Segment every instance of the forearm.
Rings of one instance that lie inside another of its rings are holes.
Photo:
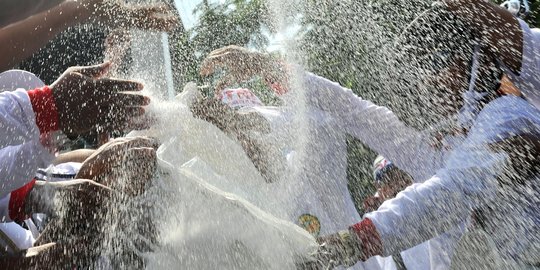
[[[495,199],[499,187],[498,177],[506,168],[507,156],[494,154],[487,147],[476,149],[464,149],[449,160],[445,169],[439,171],[435,176],[421,184],[416,184],[399,193],[396,198],[385,202],[377,211],[367,214],[366,217],[374,223],[381,240],[383,249],[382,255],[389,255],[407,249],[443,233],[459,225],[469,217],[473,210],[479,209]],[[461,152],[465,150],[469,152]]]
[[[96,151],[92,149],[80,149],[78,150],[71,151],[69,152],[63,153],[57,156],[53,162],[54,166],[62,163],[72,162],[76,162],[81,163],[83,162]]]
[[[0,69],[5,70],[10,68],[31,55],[49,42],[53,38],[62,31],[69,27],[85,21],[90,17],[91,13],[80,4],[73,1],[67,1],[49,10],[40,13],[23,20],[0,29],[0,40],[3,44],[0,48]]]

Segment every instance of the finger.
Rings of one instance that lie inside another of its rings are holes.
[[[133,118],[142,116],[145,112],[145,109],[141,107],[132,107],[118,106],[110,106],[101,110],[102,112],[99,117],[99,123],[97,124],[100,130],[104,131],[113,132],[119,131],[121,132],[126,131],[127,126],[129,121]]]
[[[102,78],[94,81],[95,87],[97,91],[105,95],[105,97],[109,98],[111,94],[116,92],[131,91],[140,91],[144,88],[143,84],[135,81],[130,80],[126,80],[107,78]]]
[[[124,153],[130,149],[135,148],[151,148],[155,150],[157,150],[161,144],[157,138],[141,136],[136,136],[138,137],[124,137],[119,143],[112,146],[110,147],[114,147],[113,151],[115,152]]]
[[[110,146],[115,148],[114,151],[117,151],[121,149],[126,149],[126,151],[132,148],[145,147],[149,147],[153,148],[156,145],[157,141],[155,138],[148,137],[142,136],[137,136],[135,137],[124,137],[115,139],[116,142],[114,146]]]
[[[209,76],[215,73],[216,65],[212,60],[208,59],[204,59],[201,65],[200,70],[200,75],[203,76]]]
[[[127,129],[132,130],[143,130],[151,128],[154,125],[158,122],[158,119],[153,115],[149,115],[147,112],[146,114],[140,117],[132,118],[128,123]]]
[[[164,17],[150,16],[151,17],[140,18],[134,21],[134,25],[138,28],[148,30],[159,31],[163,31],[168,32],[174,29],[178,24],[178,18],[171,16]]]
[[[119,106],[115,106],[115,108],[111,108],[111,110],[109,114],[108,115],[113,121],[126,122],[131,119],[136,117],[140,117],[144,115],[145,111],[146,110],[142,107],[135,107]]]
[[[229,45],[224,47],[211,51],[208,56],[215,56],[220,55],[226,53],[237,52],[243,50],[244,50],[244,48],[237,45]]]
[[[209,76],[215,73],[216,69],[229,67],[231,65],[230,63],[226,63],[226,59],[219,57],[212,57],[210,58],[206,58],[201,65],[200,70],[200,75],[203,76]]]
[[[138,94],[132,93],[119,93],[115,95],[107,102],[102,103],[102,105],[115,106],[145,106],[150,104],[150,99],[149,97]]]
[[[218,55],[208,56],[203,62],[200,69],[201,75],[206,76],[213,74],[217,68],[225,68],[230,69],[229,72],[232,72],[232,70],[238,69],[237,64],[244,60],[231,52],[225,52]]]
[[[73,181],[80,181],[80,186],[79,190],[83,189],[88,188],[99,190],[111,191],[113,190],[109,187],[99,183],[92,180],[86,179],[77,179]]]
[[[160,145],[159,141],[155,138],[149,137],[130,137],[128,143],[130,148],[152,148],[152,149],[156,150],[158,149]]]
[[[153,161],[156,157],[156,151],[157,150],[152,147],[133,147],[135,148],[130,148],[128,152],[128,157],[130,158],[141,159],[145,159],[151,161]]]
[[[132,195],[136,196],[142,194],[146,189],[147,185],[151,180],[154,174],[156,168],[156,164],[157,158],[156,151],[152,148],[143,147],[139,148],[131,148],[127,156],[127,161],[126,165],[130,166],[133,168],[129,171],[133,174],[130,178],[131,182],[127,187],[126,191]]]
[[[215,87],[216,91],[218,91],[220,94],[226,87],[230,86],[235,83],[240,83],[241,81],[234,75],[236,74],[228,73],[217,82]]]
[[[86,76],[93,78],[99,78],[105,74],[107,73],[111,66],[111,62],[106,62],[104,63],[92,66],[80,67],[76,67],[75,66],[74,71]]]

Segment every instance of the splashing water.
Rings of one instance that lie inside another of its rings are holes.
[[[293,110],[291,122],[295,132],[279,139],[288,141],[295,152],[297,163],[287,171],[291,180],[268,184],[257,170],[240,145],[211,124],[195,118],[191,115],[188,98],[164,101],[158,99],[164,95],[155,94],[150,110],[159,120],[151,130],[130,134],[156,137],[163,143],[158,152],[159,172],[151,189],[131,206],[147,205],[153,224],[158,232],[158,243],[151,243],[152,251],[140,249],[134,243],[131,248],[146,260],[148,269],[293,269],[295,257],[311,253],[316,246],[314,237],[292,223],[298,200],[319,196],[322,189],[309,191],[311,176],[324,173],[324,165],[346,167],[346,160],[329,161],[323,152],[325,145],[316,145],[315,139],[320,133],[309,119],[302,74],[293,74],[291,82],[293,92],[285,105]],[[426,1],[403,3],[394,6],[394,12],[402,16],[391,22],[379,17],[382,0],[379,4],[367,3],[363,10],[359,10],[351,20],[363,29],[354,28],[356,34],[364,39],[362,46],[355,44],[349,50],[362,52],[358,73],[359,90],[390,109],[404,122],[419,130],[438,129],[445,120],[446,112],[462,105],[463,101],[426,83],[426,79],[433,73],[439,72],[447,65],[444,53],[450,50],[469,56],[473,42],[462,41],[468,37],[459,25],[453,25],[448,29],[440,26],[445,24],[437,18],[424,18],[418,22],[433,26],[421,29],[426,32],[402,33],[403,27],[427,7]],[[150,91],[168,87],[155,82],[165,82],[161,59],[151,56],[143,47],[145,42],[139,42],[135,66],[138,70],[130,77],[143,79]],[[268,1],[276,26],[284,31],[288,23],[288,10],[302,7],[300,1]],[[283,46],[289,62],[305,66],[306,49],[291,39]],[[342,201],[349,199],[339,194],[327,194],[335,199],[328,207],[346,217]],[[360,219],[356,212],[332,226],[325,233],[338,230]],[[344,1],[337,16],[351,15],[345,9],[355,1]],[[346,140],[329,130],[323,130],[333,139],[344,145]],[[108,238],[140,238],[133,235],[114,236],[114,225]],[[331,25],[329,32],[333,36],[342,25]],[[185,91],[187,96],[198,90],[191,84]],[[313,7],[305,7],[324,13],[324,5]],[[345,44],[352,44],[360,38],[352,36]],[[305,190],[302,198],[293,198],[300,190]],[[392,46],[401,39],[406,46]],[[420,42],[417,35],[423,35],[425,43]],[[153,72],[144,72],[150,66]],[[122,224],[129,227],[134,224]]]
[[[158,207],[155,217],[156,224],[160,232],[160,245],[155,252],[148,254],[148,269],[213,269],[217,268],[230,269],[287,269],[294,268],[294,258],[313,251],[315,243],[311,235],[300,228],[274,216],[283,216],[284,205],[277,205],[274,196],[280,196],[267,185],[241,147],[230,139],[218,129],[205,121],[193,118],[185,105],[178,101],[165,101],[155,104],[161,116],[160,123],[145,134],[157,137],[164,143],[158,151],[158,158],[163,171],[157,182],[157,187],[148,195]]]

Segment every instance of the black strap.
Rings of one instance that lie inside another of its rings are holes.
[[[407,270],[402,256],[400,252],[399,254],[393,255],[392,257],[396,265],[396,269],[399,270]]]

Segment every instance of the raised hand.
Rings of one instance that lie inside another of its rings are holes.
[[[67,134],[81,134],[89,131],[95,128],[99,128],[105,130],[119,130],[127,127],[132,118],[140,116],[145,112],[143,106],[148,105],[150,100],[146,97],[139,94],[131,93],[126,93],[126,91],[142,91],[143,85],[137,82],[132,81],[107,78],[102,77],[107,71],[110,65],[109,63],[99,65],[87,67],[74,67],[67,69],[50,87],[54,97],[59,116],[60,128]]]
[[[274,72],[275,68],[278,64],[270,55],[248,50],[249,49],[234,45],[229,46],[212,51],[205,59],[202,64],[200,70],[200,74],[203,76],[209,76],[215,73],[217,69],[222,68],[227,70],[226,75],[221,80],[216,87],[216,89],[221,89],[231,83],[244,81],[256,76],[268,77]]]

